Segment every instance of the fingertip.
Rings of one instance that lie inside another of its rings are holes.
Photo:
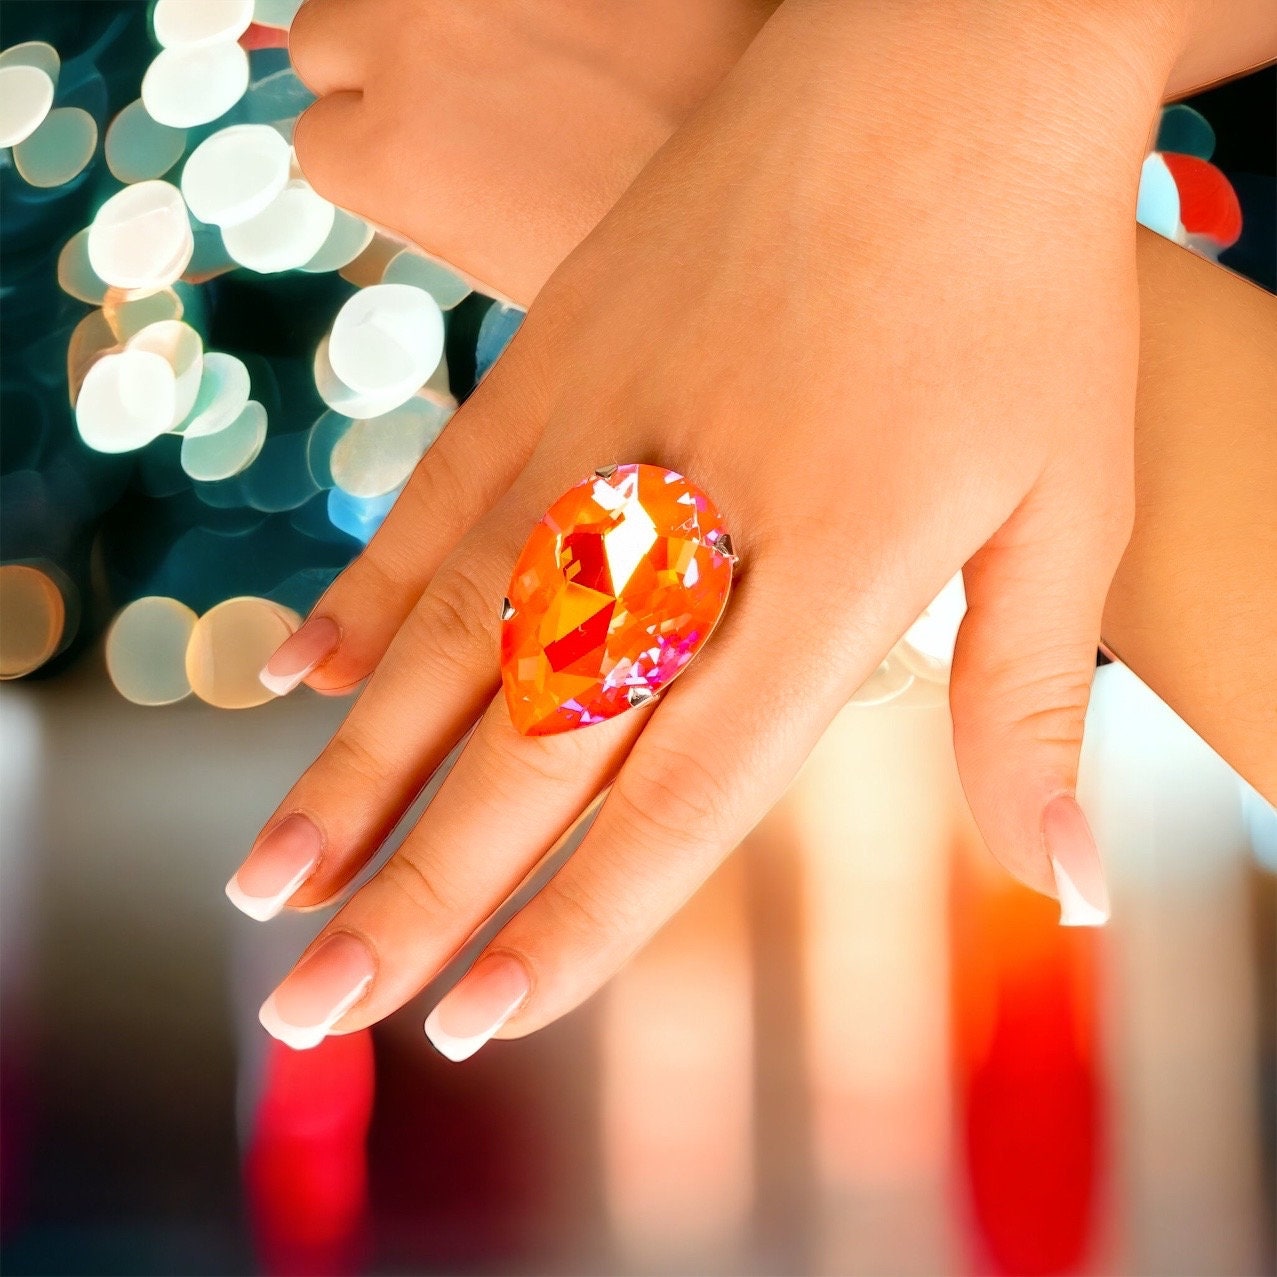
[[[426,1036],[445,1057],[456,1062],[469,1058],[491,1039],[527,1001],[531,993],[531,980],[526,964],[512,953],[498,951],[484,954],[428,1015],[424,1027]]]
[[[286,695],[307,679],[336,653],[342,641],[342,630],[336,621],[325,615],[311,615],[272,655],[258,675],[260,682],[277,696]]]
[[[1061,909],[1060,926],[1093,927],[1106,925],[1110,917],[1111,909],[1105,876],[1097,845],[1081,807],[1071,794],[1061,794],[1048,803],[1043,814],[1043,842],[1051,867]]]

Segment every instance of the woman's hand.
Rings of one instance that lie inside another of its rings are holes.
[[[343,192],[349,207],[396,231],[525,307],[566,255],[599,221],[663,142],[737,61],[778,0],[636,0],[598,5],[571,0],[308,0],[294,19],[289,48],[298,73],[322,100],[301,118],[297,145],[312,183]]]
[[[289,795],[237,878],[240,895],[312,906],[338,894],[390,831],[424,781],[477,718],[478,727],[426,813],[395,856],[337,915],[262,1010],[268,1028],[298,1046],[378,1020],[422,988],[607,783],[613,787],[583,845],[430,1017],[433,1039],[458,1059],[496,1032],[518,1037],[576,1006],[636,950],[775,801],[827,723],[947,578],[964,563],[970,607],[956,653],[951,691],[959,764],[973,811],[995,855],[1028,884],[1063,895],[1067,921],[1103,920],[1107,904],[1096,850],[1072,794],[1101,606],[1130,527],[1132,424],[1137,334],[1133,212],[1139,162],[1165,77],[1159,29],[1102,27],[1061,4],[1006,32],[978,4],[862,7],[789,0],[734,70],[543,290],[506,356],[446,429],[368,550],[328,592],[288,654],[319,688],[347,687],[377,670],[336,738]],[[726,617],[707,648],[657,706],[550,739],[518,736],[495,692],[500,599],[523,539],[550,502],[596,466],[625,459],[654,461],[688,474],[720,503],[742,560]],[[328,175],[369,136],[355,106],[300,133],[302,166]],[[412,151],[410,122],[381,140],[402,158]],[[353,203],[333,175],[324,193]]]

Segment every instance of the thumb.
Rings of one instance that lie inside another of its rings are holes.
[[[1119,496],[1101,504],[1102,513],[1074,487],[1068,492],[1037,488],[963,571],[968,603],[955,650],[950,695],[958,769],[974,818],[993,854],[1012,874],[1039,891],[1059,898],[1063,925],[1102,925],[1109,916],[1109,899],[1098,849],[1075,794],[1079,757],[1105,596],[1130,530],[1129,499]]]

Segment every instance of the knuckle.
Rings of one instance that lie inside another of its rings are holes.
[[[288,31],[288,52],[294,71],[306,86],[318,94],[324,91],[323,63],[329,42],[326,32],[328,15],[321,0],[307,0],[294,15]]]
[[[435,917],[448,916],[456,912],[459,904],[444,878],[426,867],[420,858],[405,848],[390,858],[378,876],[379,884],[401,899],[416,913]]]
[[[362,194],[363,183],[355,167],[349,163],[348,156],[354,148],[352,135],[357,109],[348,92],[321,97],[302,112],[294,127],[293,146],[298,164],[306,180],[316,192],[335,203],[348,206]]]
[[[573,951],[600,949],[626,928],[620,924],[622,916],[627,912],[624,902],[613,894],[605,897],[591,887],[590,881],[582,875],[570,876],[561,873],[547,888],[549,910],[553,918],[553,930],[555,934],[565,933],[578,938],[578,943],[572,946]]]
[[[1081,704],[1059,701],[1028,710],[1020,715],[1019,726],[1031,735],[1032,739],[1041,744],[1059,745],[1069,748],[1080,748],[1083,734],[1084,714],[1084,700]]]
[[[999,668],[985,671],[980,678],[955,681],[951,689],[951,702],[955,718],[965,723],[986,723],[992,726],[1010,724],[1041,742],[1080,743],[1091,681],[1091,668],[1080,665],[1074,652],[1067,661],[1044,656],[1032,667],[1005,663]]]
[[[329,165],[327,161],[328,137],[325,126],[331,108],[329,99],[321,97],[302,112],[294,124],[293,145],[298,164],[310,185],[322,194],[321,186],[327,185]]]
[[[730,797],[720,776],[692,751],[669,743],[647,741],[642,749],[635,751],[613,789],[610,801],[620,805],[625,822],[640,833],[639,841],[673,847],[711,843],[722,828]]]
[[[350,636],[368,628],[368,621],[403,594],[404,585],[384,563],[375,538],[365,548],[332,582],[312,610],[313,614],[332,616],[342,627],[342,648],[349,647]]]
[[[385,760],[355,731],[348,727],[333,738],[322,759],[324,771],[330,774],[340,773],[353,778],[376,793],[385,787],[386,767]]]
[[[491,656],[496,646],[496,622],[499,600],[492,599],[486,586],[480,584],[473,573],[461,567],[443,568],[423,596],[414,617],[418,633],[433,650],[451,657],[468,670]]]
[[[450,447],[449,432],[456,429],[454,422],[449,422],[440,438],[428,449],[415,468],[412,478],[400,499],[408,498],[424,517],[445,518],[466,524],[476,511],[475,460],[470,449]]]
[[[483,768],[488,790],[520,805],[526,806],[529,792],[558,791],[575,782],[589,765],[588,759],[581,757],[578,749],[556,747],[576,743],[543,738],[528,739],[521,737],[507,718],[497,730],[501,733],[484,755]]]

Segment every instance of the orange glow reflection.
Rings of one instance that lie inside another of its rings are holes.
[[[978,1268],[1021,1275],[1076,1272],[1095,1257],[1100,1173],[1104,1154],[1103,1078],[1096,1040],[1101,931],[1058,926],[1059,905],[1010,880],[981,847],[965,846],[955,859],[952,925],[955,1077],[959,1092],[965,1181],[975,1224],[973,1247]]]
[[[952,1248],[946,1199],[950,1144],[950,1097],[947,1074],[946,939],[947,855],[954,825],[956,792],[946,713],[891,705],[869,712],[851,707],[834,722],[784,804],[796,841],[803,874],[805,1035],[814,1146],[822,1205],[818,1251],[822,1271],[879,1271],[904,1255],[928,1270],[943,1271]]]
[[[601,1017],[602,1136],[606,1202],[618,1249],[635,1262],[657,1264],[673,1260],[719,1264],[741,1254],[754,1188],[751,1117],[753,1072],[751,982],[742,859],[733,856],[607,989]]]

